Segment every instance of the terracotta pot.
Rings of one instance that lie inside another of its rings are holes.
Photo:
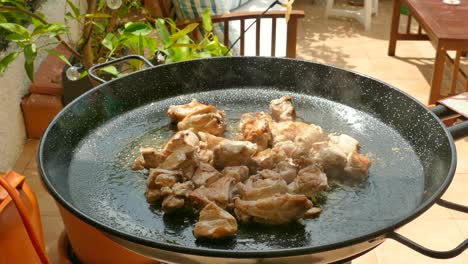
[[[120,263],[125,264],[129,263],[136,264],[144,264],[155,263],[155,261],[142,256],[122,247],[108,238],[105,234],[81,220],[69,212],[57,203],[61,215],[64,223],[69,242],[76,256],[82,263],[91,264],[97,263],[95,264],[109,263],[118,264]],[[60,249],[61,245],[59,243],[59,251],[64,251]]]

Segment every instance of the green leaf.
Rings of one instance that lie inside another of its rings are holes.
[[[78,17],[80,15],[80,11],[78,7],[73,4],[70,0],[67,0],[68,5],[70,6],[73,12],[75,17]]]
[[[156,51],[157,47],[157,40],[154,38],[146,36],[145,38],[144,36],[145,44],[146,48],[148,49],[151,56],[149,57],[153,57]]]
[[[137,22],[129,22],[125,24],[125,26],[124,33],[128,34],[139,35],[147,35],[151,33],[153,31],[152,30],[151,26],[145,23]]]
[[[19,54],[19,52],[12,52],[3,58],[0,62],[0,73],[3,73],[6,69],[14,60]]]
[[[37,27],[45,25],[43,22],[36,18],[32,17],[31,16],[32,23],[33,23],[35,27]]]
[[[100,69],[100,70],[113,75],[116,76],[119,74],[119,73],[116,67],[114,66],[107,66]]]
[[[19,34],[14,33],[7,35],[5,38],[6,40],[14,42],[23,41],[28,39],[24,37],[26,36]]]
[[[46,51],[50,54],[58,58],[67,64],[67,65],[72,66],[72,65],[64,55],[56,51],[51,49],[47,49]]]
[[[22,26],[18,24],[12,23],[0,23],[0,27],[5,29],[13,33],[17,33],[26,36],[24,37],[29,37],[29,31],[25,28]]]
[[[37,55],[36,45],[33,43],[31,44],[29,44],[25,45],[24,49],[24,53],[25,59],[27,63],[33,63]]]
[[[66,12],[65,17],[65,18],[70,19],[75,19],[75,18],[70,12]]]
[[[106,4],[106,0],[99,0],[98,5],[97,11],[98,9],[98,11],[102,10],[102,9],[105,5]]]
[[[203,27],[206,31],[211,32],[213,30],[213,26],[211,18],[211,13],[209,8],[206,8],[202,15],[202,19]]]
[[[88,75],[88,71],[86,70],[82,72],[79,78],[79,80],[87,76]]]
[[[0,23],[6,23],[7,21],[7,20],[4,16],[0,14]]]
[[[165,25],[165,20],[160,18],[158,18],[155,23],[156,30],[160,40],[162,41],[165,47],[169,46],[172,42],[173,43],[170,37],[170,34]]]
[[[85,14],[84,17],[87,18],[110,18],[113,16],[103,13],[95,13],[93,14]]]
[[[176,41],[182,37],[187,36],[187,34],[188,34],[198,27],[199,24],[197,23],[192,23],[188,25],[185,28],[170,36],[171,40]]]
[[[115,44],[119,41],[116,36],[112,33],[108,33],[105,38],[101,42],[103,46],[112,51],[115,47]]]
[[[34,63],[32,62],[25,61],[24,67],[28,76],[28,77],[31,81],[32,83],[34,80]]]
[[[143,56],[144,54],[144,47],[142,35],[140,34],[138,38],[138,45],[139,55]]]

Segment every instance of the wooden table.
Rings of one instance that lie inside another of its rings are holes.
[[[452,81],[449,95],[453,95],[456,91],[457,78],[461,78],[465,83],[464,91],[468,90],[468,80],[467,76],[460,68],[460,58],[467,55],[468,47],[468,0],[461,0],[461,4],[457,6],[444,4],[442,0],[393,0],[393,8],[391,30],[388,55],[393,57],[395,54],[396,44],[397,40],[430,40],[436,51],[435,61],[430,91],[429,104],[433,104],[438,100],[444,97],[440,93],[442,86],[443,75],[446,58],[452,67]],[[400,21],[400,9],[403,4],[409,11],[406,33],[398,33]],[[416,34],[411,32],[411,21],[413,17],[417,20],[419,27]],[[456,51],[455,59],[450,58],[446,51]]]

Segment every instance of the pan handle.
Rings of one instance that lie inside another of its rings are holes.
[[[451,250],[445,251],[438,251],[430,249],[418,244],[411,240],[393,231],[387,235],[387,237],[396,241],[428,257],[440,259],[447,259],[455,257],[460,254],[468,248],[468,239],[466,239],[455,248]]]
[[[94,71],[100,68],[113,64],[131,59],[134,59],[143,61],[147,68],[150,68],[155,66],[145,58],[143,56],[137,55],[128,55],[123,57],[111,60],[101,64],[97,64],[92,66],[89,70],[88,73],[91,78],[101,83],[105,83],[107,81],[103,79],[94,74]]]
[[[428,109],[433,112],[436,115],[442,120],[454,118],[459,116],[461,115],[441,104],[434,106]],[[461,139],[467,136],[468,136],[468,120],[463,122],[447,128],[454,140],[456,140]]]

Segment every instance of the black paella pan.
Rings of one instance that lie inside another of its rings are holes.
[[[42,178],[49,191],[62,206],[84,221],[102,231],[122,245],[144,255],[167,261],[188,263],[255,262],[262,258],[261,262],[331,262],[357,255],[378,245],[388,238],[394,239],[424,254],[438,258],[448,258],[458,255],[468,247],[468,239],[461,243],[456,249],[445,252],[432,251],[416,244],[394,232],[399,227],[414,219],[436,202],[466,212],[468,208],[439,200],[453,178],[456,166],[456,151],[452,140],[468,135],[468,121],[448,129],[433,112],[442,116],[450,111],[439,105],[431,111],[411,97],[387,84],[363,75],[326,65],[291,59],[252,57],[230,57],[189,61],[152,67],[103,84],[88,92],[66,107],[53,121],[42,138],[39,151],[39,161]],[[186,215],[165,216],[158,208],[148,205],[143,194],[145,190],[145,173],[132,171],[130,167],[141,146],[159,144],[171,137],[170,120],[164,114],[169,105],[186,103],[193,99],[225,109],[228,118],[234,121],[243,113],[251,111],[267,111],[269,101],[284,95],[291,95],[299,118],[322,126],[327,132],[346,133],[359,140],[362,146],[361,151],[373,160],[368,180],[355,186],[341,186],[330,193],[319,218],[283,226],[241,225],[235,239],[213,242],[197,241],[191,233],[196,219]],[[133,58],[143,59],[137,56],[132,56],[118,60]]]

